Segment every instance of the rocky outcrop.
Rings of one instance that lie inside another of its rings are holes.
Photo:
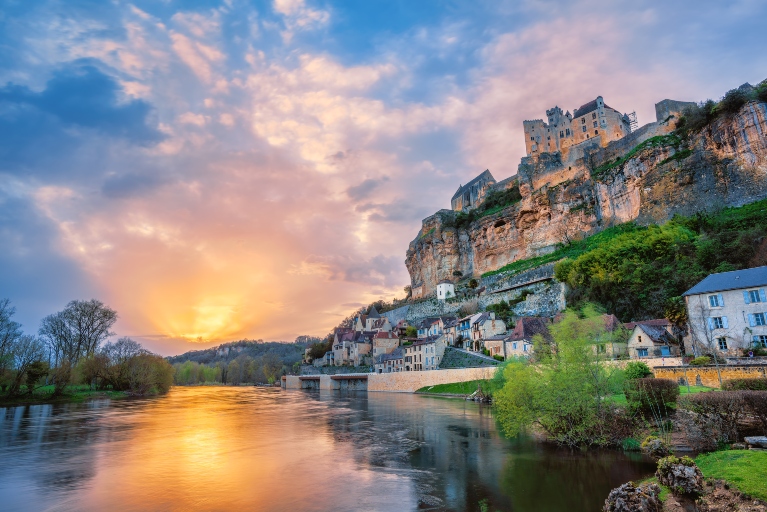
[[[497,213],[480,218],[466,227],[456,228],[456,213],[450,210],[441,210],[425,220],[418,236],[410,243],[406,258],[414,299],[433,294],[440,279],[452,279],[456,270],[465,277],[476,276],[498,269],[511,262],[551,252],[560,243],[595,232],[615,224],[634,220],[642,224],[660,223],[677,213],[687,214],[729,206],[738,206],[767,197],[767,104],[759,102],[749,102],[735,115],[718,119],[685,142],[672,133],[674,119],[650,125],[603,148],[588,143],[570,153],[583,156],[563,162],[557,153],[523,158],[518,170],[518,181],[523,200]]]
[[[633,483],[629,482],[611,491],[602,510],[605,512],[662,512],[662,504],[659,498],[660,492],[660,487],[656,484],[644,484],[637,487]]]
[[[674,494],[680,494],[695,495],[700,493],[703,489],[703,477],[701,472],[693,460],[687,457],[678,458],[674,456],[669,456],[659,460],[656,475],[659,483],[671,489]]]

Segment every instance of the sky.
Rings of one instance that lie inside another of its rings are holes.
[[[720,98],[726,90],[767,78],[767,50],[763,35],[767,4],[761,0],[614,1],[392,0],[339,1],[303,0],[135,0],[3,0],[0,13],[0,298],[9,297],[26,332],[36,332],[42,317],[63,309],[69,301],[97,298],[119,312],[115,335],[131,337],[164,356],[244,338],[291,341],[301,334],[323,335],[360,305],[401,296],[409,280],[404,263],[407,248],[426,216],[447,207],[456,188],[488,168],[498,180],[514,175],[524,151],[522,120],[541,118],[554,104],[570,111],[602,94],[607,104],[623,112],[636,111],[640,125],[654,120],[654,103],[666,98],[691,101]]]

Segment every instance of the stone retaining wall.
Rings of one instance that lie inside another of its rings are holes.
[[[423,387],[451,383],[494,378],[496,367],[486,367],[484,368],[471,368],[427,371],[413,372],[405,372],[378,374],[371,374],[368,378],[368,391],[401,392],[413,392]]]
[[[656,378],[660,378],[671,379],[681,383],[680,379],[688,379],[690,385],[701,385],[709,387],[719,387],[720,385],[716,366],[687,366],[685,367],[677,366],[675,367],[657,367],[653,368],[654,372]],[[729,365],[727,366],[720,366],[721,376],[723,381],[732,379],[749,378],[767,378],[767,365],[763,365],[733,366]]]

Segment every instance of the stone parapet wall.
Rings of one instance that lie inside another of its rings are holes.
[[[491,293],[475,298],[442,302],[435,298],[412,304],[408,308],[407,319],[412,325],[425,318],[450,315],[457,316],[463,307],[476,304],[480,312],[488,306],[517,298],[523,290],[529,290],[534,293],[528,296],[525,300],[513,307],[513,313],[518,316],[543,316],[552,317],[565,309],[566,305],[564,284],[557,282],[539,282],[526,286],[507,290],[497,293]]]
[[[686,379],[690,385],[695,385],[699,383],[708,387],[720,387],[717,368],[714,366],[677,366],[675,367],[657,367],[653,368],[654,372],[656,378],[660,378],[671,379],[681,383],[680,379]],[[718,367],[723,381],[732,379],[753,378],[767,378],[767,365],[741,365],[737,366],[728,365]]]
[[[414,372],[405,372],[378,374],[371,374],[368,378],[368,391],[397,392],[413,392],[423,387],[451,383],[494,378],[496,367],[487,367],[485,368],[474,368],[439,370]]]
[[[480,283],[483,286],[487,288],[488,293],[498,290],[522,285],[526,283],[547,279],[554,279],[554,263],[550,263],[518,274],[503,273],[482,277]]]

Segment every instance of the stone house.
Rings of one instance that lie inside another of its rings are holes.
[[[402,347],[404,358],[404,371],[416,371],[437,370],[444,354],[445,345],[443,336],[430,336],[430,337],[418,340],[409,345],[405,345]]]
[[[542,317],[521,317],[517,321],[515,326],[504,341],[505,358],[526,358],[531,356],[534,348],[533,338],[537,335],[541,335],[550,344],[553,340],[549,331],[550,319]]]
[[[636,359],[660,357],[675,357],[680,355],[680,349],[676,340],[666,326],[657,321],[655,324],[644,322],[636,323],[626,345],[628,354],[632,359]]]
[[[506,333],[506,326],[504,321],[495,318],[495,312],[484,312],[471,322],[471,342],[472,346],[471,350],[477,351],[481,351],[483,347],[483,340],[492,336]]]
[[[444,330],[446,324],[454,320],[456,318],[449,316],[443,317],[432,317],[424,319],[418,327],[418,337],[421,338],[443,334]]]
[[[481,203],[488,191],[497,182],[488,169],[470,181],[465,185],[460,185],[451,200],[451,206],[452,210],[465,212],[477,207]]]
[[[452,347],[457,346],[456,342],[458,335],[458,327],[461,321],[460,319],[453,319],[445,323],[443,331],[443,335],[445,336],[445,341],[447,345]]]
[[[345,328],[338,328],[334,334],[334,338],[332,347],[333,357],[333,365],[340,366],[349,361],[350,355],[350,349],[351,343],[353,343],[355,331],[353,329]]]
[[[683,294],[687,306],[689,325],[688,349],[696,356],[717,351],[726,355],[742,355],[742,350],[752,347],[767,347],[767,266],[753,268],[710,275]]]
[[[400,341],[398,337],[392,332],[380,331],[382,332],[377,332],[373,338],[373,348],[372,353],[374,359],[383,354],[388,354],[395,350],[399,345]]]
[[[505,358],[505,343],[509,335],[504,334],[502,335],[497,335],[488,337],[484,341],[484,348],[488,351],[490,356],[495,356],[497,355]]]
[[[348,363],[354,366],[358,366],[372,363],[372,354],[374,337],[377,333],[370,331],[365,331],[355,334],[353,342],[349,346],[349,359]]]
[[[460,319],[456,328],[455,346],[469,350],[472,350],[472,326],[474,323],[483,313],[478,313],[466,316]]]
[[[376,373],[390,373],[404,371],[404,354],[402,348],[398,347],[390,353],[379,355],[375,361],[374,368]]]

